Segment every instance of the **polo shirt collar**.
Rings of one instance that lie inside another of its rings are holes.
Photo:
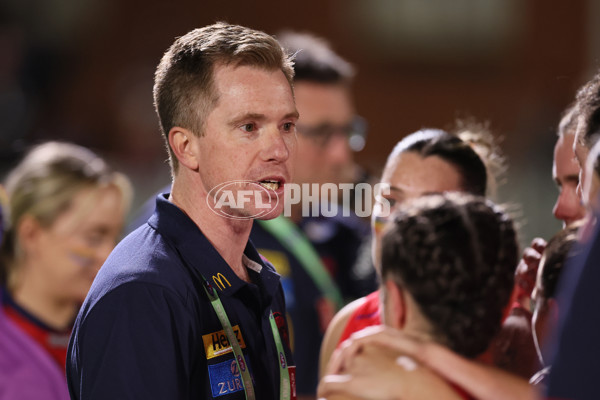
[[[248,283],[238,277],[214,247],[204,235],[199,227],[179,208],[168,200],[168,193],[157,195],[155,212],[147,222],[151,226],[172,243],[198,280],[206,280],[216,289],[219,296],[231,296]],[[258,285],[269,297],[274,297],[279,286],[280,277],[273,268],[267,267],[251,242],[248,241],[243,254],[251,261],[260,265],[259,280]]]

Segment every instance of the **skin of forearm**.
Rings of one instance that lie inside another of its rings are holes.
[[[484,365],[457,355],[444,347],[432,343],[423,353],[420,361],[437,373],[461,387],[479,400],[536,400],[540,398],[537,390],[524,379],[503,371],[495,367]]]

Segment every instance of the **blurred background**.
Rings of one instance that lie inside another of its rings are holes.
[[[327,39],[337,51],[359,70],[354,89],[357,111],[369,121],[370,129],[366,147],[355,159],[370,173],[378,175],[391,148],[401,137],[423,127],[450,128],[457,117],[471,116],[489,123],[508,158],[509,169],[498,199],[510,203],[519,216],[522,243],[528,243],[535,234],[548,237],[561,227],[551,214],[557,192],[551,177],[552,153],[561,111],[573,100],[576,89],[594,73],[600,57],[600,2],[593,0],[550,1],[542,0],[282,0],[158,1],[110,0],[0,0],[0,173],[2,177],[29,145],[51,139],[68,140],[94,149],[134,179],[137,206],[169,181],[169,170],[152,103],[152,82],[155,65],[174,38],[194,28],[222,20],[274,33],[287,29],[312,32]]]

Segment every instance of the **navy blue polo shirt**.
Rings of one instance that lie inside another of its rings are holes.
[[[127,236],[113,251],[99,272],[78,315],[69,346],[67,362],[67,380],[72,399],[245,399],[241,377],[234,362],[234,356],[222,326],[202,286],[202,275],[216,288],[241,347],[253,379],[257,399],[279,399],[280,382],[279,359],[269,320],[270,310],[274,313],[289,364],[293,366],[285,317],[285,305],[279,276],[270,264],[264,263],[250,242],[244,252],[251,267],[247,268],[253,284],[239,279],[194,223],[177,207],[160,195],[157,199],[155,212],[148,222]]]

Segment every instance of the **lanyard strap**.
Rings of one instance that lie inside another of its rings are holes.
[[[270,220],[258,220],[258,222],[266,231],[270,233],[288,250],[294,255],[319,289],[329,300],[339,307],[343,306],[343,300],[338,288],[337,288],[319,256],[312,245],[306,237],[294,223],[284,216],[280,216]]]
[[[290,377],[287,360],[279,332],[272,310],[271,309],[269,318],[274,340],[275,342],[279,358],[280,384],[280,400],[290,400],[291,396],[291,392]]]
[[[237,367],[241,374],[246,400],[256,400],[253,384],[243,353],[223,305],[217,293],[207,280],[202,277],[204,281],[203,287],[209,298],[212,306],[219,319],[222,326],[226,334],[233,351],[234,357]],[[270,310],[269,320],[278,355],[278,362],[280,374],[280,400],[291,400],[291,392],[290,377],[287,359],[277,325],[272,310]]]
[[[203,277],[204,282],[203,286],[210,300],[212,306],[219,319],[222,326],[227,336],[229,343],[232,348],[237,367],[241,374],[246,400],[254,400],[256,399],[253,385],[242,350],[236,337],[223,305],[215,290]]]

